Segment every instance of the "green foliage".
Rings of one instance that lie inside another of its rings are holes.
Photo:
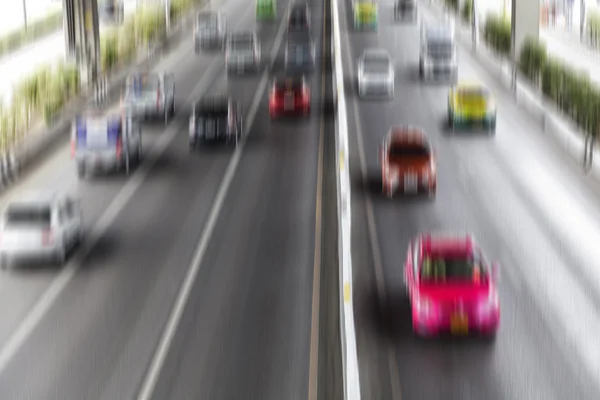
[[[454,11],[458,11],[459,7],[459,0],[444,0],[445,3],[448,8]]]
[[[58,11],[30,24],[27,29],[22,28],[12,31],[0,38],[0,56],[3,56],[17,50],[21,47],[25,45],[57,31],[63,26],[63,16],[62,11]]]
[[[496,14],[489,14],[486,20],[484,30],[484,37],[486,42],[490,45],[492,49],[504,56],[508,56],[510,53],[512,45],[511,21]]]
[[[33,123],[41,119],[48,125],[54,123],[64,107],[80,91],[80,73],[76,66],[61,63],[54,68],[48,66],[39,68],[35,73],[16,85],[11,105],[0,105],[0,150],[11,146],[25,134]],[[107,74],[115,68],[127,62],[144,46],[151,45],[161,40],[166,35],[165,16],[164,9],[144,9],[126,19],[122,27],[104,34],[101,39],[100,54],[103,73]],[[173,22],[184,15],[193,6],[205,0],[171,0],[171,17]],[[32,24],[26,34],[21,32],[21,35],[36,37],[51,25],[50,21],[58,20],[62,25],[62,13],[52,19],[48,18],[44,24],[40,23],[39,28]],[[12,35],[9,39],[0,39],[0,56],[4,49],[14,45],[7,45],[7,40],[11,43],[25,40]]]
[[[545,43],[533,38],[528,37],[524,42],[519,59],[519,67],[523,74],[529,78],[535,85],[537,87],[540,83],[542,71],[546,62],[547,56],[547,51]]]
[[[463,7],[461,11],[461,15],[464,22],[471,23],[473,18],[473,0],[465,0],[463,4]]]
[[[589,42],[595,47],[600,47],[600,13],[597,11],[593,11],[588,13],[587,20],[587,31]]]

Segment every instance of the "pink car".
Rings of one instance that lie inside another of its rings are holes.
[[[441,333],[449,332],[455,335],[464,335],[474,332],[494,337],[499,327],[500,319],[500,308],[497,287],[498,267],[497,262],[491,265],[487,263],[482,252],[470,235],[456,236],[423,234],[410,243],[405,268],[405,279],[412,311],[413,331],[422,336],[431,336]]]

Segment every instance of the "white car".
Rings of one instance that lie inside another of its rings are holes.
[[[65,263],[68,252],[80,242],[82,235],[82,212],[79,200],[71,196],[59,193],[31,193],[11,202],[3,213],[0,228],[0,260],[2,268],[6,268],[12,261],[49,259],[60,265]]]
[[[395,77],[394,66],[388,52],[382,49],[366,49],[359,60],[358,69],[358,88],[360,97],[373,96],[386,96],[393,99],[394,93],[394,85]]]
[[[175,83],[173,74],[164,73],[135,73],[128,76],[125,87],[125,92],[121,102],[121,111],[128,114],[135,119],[140,118],[147,119],[153,117],[164,118],[165,126],[175,114]]]
[[[259,72],[261,60],[261,46],[257,35],[253,32],[243,32],[241,33],[232,33],[227,41],[225,53],[226,68],[228,73],[232,73],[236,72],[240,73],[250,69]]]

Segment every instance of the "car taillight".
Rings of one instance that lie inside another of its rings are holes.
[[[116,153],[117,157],[120,157],[122,153],[122,139],[120,136],[117,140],[116,147]]]
[[[45,245],[49,245],[53,243],[53,234],[51,230],[50,229],[46,229],[42,231],[42,244]]]
[[[157,108],[160,108],[161,103],[161,99],[160,92],[157,92],[157,97],[156,102]]]
[[[195,118],[193,117],[191,119],[190,117],[189,129],[189,133],[194,135],[196,126]]]
[[[75,157],[76,145],[76,141],[77,140],[73,139],[71,141],[71,157],[73,158]]]

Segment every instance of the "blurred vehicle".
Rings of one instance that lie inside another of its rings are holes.
[[[190,150],[195,149],[200,142],[223,140],[229,143],[233,141],[237,145],[243,134],[243,118],[240,104],[234,101],[230,97],[220,96],[209,96],[193,104],[189,127],[189,144]]]
[[[428,193],[430,199],[435,198],[437,187],[437,167],[436,158],[430,142],[426,135],[421,129],[409,126],[391,128],[380,149],[379,158],[382,170],[382,191],[387,197],[392,197],[397,190],[407,193],[415,193],[424,192]]]
[[[98,3],[99,18],[102,22],[110,24],[122,24],[124,21],[124,4],[123,0],[99,0]]]
[[[208,48],[223,47],[225,43],[227,27],[226,18],[222,12],[208,11],[200,11],[197,16],[194,33],[195,51],[197,55],[202,49]]]
[[[269,98],[269,105],[270,115],[272,119],[284,115],[288,115],[301,114],[305,116],[310,113],[311,99],[310,90],[304,76],[287,76],[274,79]]]
[[[256,0],[256,17],[259,19],[267,19],[271,20],[276,18],[276,0]]]
[[[250,69],[257,71],[260,69],[261,55],[261,45],[255,32],[245,32],[243,33],[235,33],[230,36],[227,42],[226,51],[226,67],[228,73],[236,72],[240,73]]]
[[[450,126],[453,130],[457,127],[466,125],[473,126],[475,125],[485,127],[491,135],[495,134],[496,128],[496,119],[497,111],[495,102],[491,91],[482,85],[478,84],[463,84],[458,85],[450,90],[448,101],[448,121]]]
[[[71,138],[71,146],[72,156],[76,162],[78,175],[80,178],[85,176],[88,171],[95,172],[99,170],[105,172],[111,170],[120,170],[124,169],[128,174],[133,163],[140,164],[142,157],[142,148],[141,129],[138,123],[126,115],[117,114],[106,116],[92,114],[92,115],[77,116],[73,124]]]
[[[458,71],[457,51],[453,29],[450,25],[433,28],[426,28],[422,29],[419,68],[420,76],[426,80],[438,78],[456,80]]]
[[[416,0],[396,0],[395,2],[394,15],[396,19],[412,21],[413,22],[417,20],[418,16],[418,9]]]
[[[309,7],[307,3],[295,3],[290,8],[288,20],[288,33],[299,32],[308,32],[310,29],[310,11]]]
[[[353,2],[353,8],[354,28],[357,30],[367,29],[371,29],[376,30],[378,25],[378,12],[377,3],[372,0],[357,0]]]
[[[163,117],[166,125],[175,113],[175,86],[173,74],[159,73],[134,73],[127,77],[125,88],[125,92],[121,102],[122,111],[134,118],[140,118],[147,119],[151,117]]]
[[[8,267],[12,261],[39,260],[51,260],[60,265],[64,264],[69,251],[80,243],[82,235],[82,212],[79,200],[69,195],[58,193],[29,193],[16,200],[11,201],[3,214],[0,231],[0,260],[3,269]]]
[[[363,52],[358,64],[358,89],[360,97],[371,96],[379,96],[384,95],[393,98],[394,94],[395,80],[395,75],[394,66],[388,52],[382,49],[368,49]]]
[[[311,71],[315,68],[316,54],[315,45],[310,35],[308,34],[302,34],[298,35],[293,35],[289,36],[287,42],[285,50],[285,66],[286,70],[301,71]]]
[[[473,331],[494,338],[500,323],[500,307],[497,288],[498,272],[498,263],[489,264],[474,239],[471,235],[456,236],[445,234],[424,234],[413,240],[409,245],[405,268],[405,283],[411,305],[413,330],[417,335],[430,336],[447,332],[457,335],[465,335]]]

